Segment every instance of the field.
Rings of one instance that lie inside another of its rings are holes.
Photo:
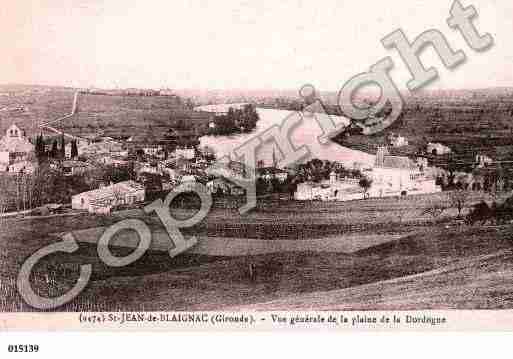
[[[449,206],[448,193],[345,202],[298,202],[274,198],[260,200],[256,209],[243,216],[238,213],[239,201],[218,202],[207,218],[195,227],[181,230],[187,235],[197,235],[209,239],[249,243],[258,242],[260,246],[279,247],[280,241],[317,241],[323,244],[313,250],[293,251],[259,254],[235,255],[228,250],[215,254],[190,251],[171,260],[166,252],[150,251],[134,264],[121,268],[109,268],[99,260],[96,246],[83,242],[76,253],[49,256],[38,264],[31,279],[34,287],[41,295],[58,296],[76,284],[80,264],[93,264],[92,281],[81,295],[58,310],[66,311],[209,310],[243,308],[266,309],[342,309],[513,308],[512,286],[513,230],[511,225],[466,226],[456,220],[457,210],[450,207],[435,219],[424,210],[436,205]],[[513,102],[511,89],[483,92],[424,94],[418,98],[409,98],[403,118],[389,130],[406,136],[414,146],[433,140],[450,144],[457,153],[467,157],[478,150],[504,160],[511,159]],[[111,225],[124,218],[142,219],[154,230],[163,230],[159,220],[138,210],[129,210],[109,216],[78,214],[40,218],[20,218],[0,219],[0,311],[31,311],[18,294],[15,283],[20,267],[30,255],[49,244],[60,240],[53,234]],[[162,135],[175,120],[197,121],[198,128],[205,125],[207,117],[186,112],[176,98],[85,95],[80,100],[78,114],[55,126],[75,134],[102,134],[112,136],[129,136],[136,134],[146,139]],[[0,98],[2,129],[14,119],[31,134],[38,133],[38,124],[53,120],[70,112],[74,93],[73,89],[44,88]],[[350,137],[345,139],[348,146],[370,151],[384,139],[382,135],[369,138]],[[490,203],[495,199],[482,192],[473,192],[462,212],[467,213],[471,205],[484,199]],[[189,217],[195,210],[172,208],[177,217]],[[113,249],[117,255],[127,255],[132,249],[119,247]]]
[[[336,140],[345,146],[370,152],[375,152],[377,146],[385,143],[385,138],[389,133],[399,134],[407,138],[410,145],[403,148],[393,149],[397,153],[415,153],[429,142],[437,142],[442,143],[450,147],[456,155],[457,160],[470,161],[476,153],[482,153],[501,161],[513,161],[513,89],[495,89],[468,91],[421,92],[405,98],[405,104],[400,118],[383,132],[372,136],[353,135],[348,137],[341,137]]]
[[[210,114],[192,111],[186,108],[179,97],[173,96],[157,96],[151,97],[129,96],[119,96],[80,94],[77,113],[73,116],[64,120],[55,122],[51,126],[69,133],[77,135],[95,135],[102,134],[106,136],[137,136],[144,138],[155,136],[159,137],[165,132],[177,121],[181,119],[202,128],[208,125]],[[0,96],[0,131],[4,131],[13,121],[26,130],[28,135],[33,136],[40,132],[38,125],[58,119],[71,113],[75,90],[67,88],[50,88],[36,89],[30,87],[26,89],[16,89],[15,96]]]
[[[243,217],[236,215],[235,209],[215,208],[205,221],[188,232],[211,237],[254,238],[270,241],[323,239],[335,235],[359,238],[358,249],[334,252],[310,251],[237,256],[217,256],[197,254],[183,254],[171,260],[165,252],[149,252],[137,262],[125,268],[109,268],[100,262],[94,245],[82,243],[76,253],[50,256],[41,262],[35,270],[33,285],[46,295],[57,295],[73,285],[78,275],[79,264],[93,264],[93,279],[85,291],[73,301],[58,310],[64,311],[87,310],[209,310],[247,307],[259,309],[278,308],[310,309],[459,308],[506,308],[512,306],[511,282],[512,226],[473,227],[455,224],[453,220],[456,212],[452,209],[436,220],[422,215],[420,209],[435,200],[443,201],[442,195],[395,199],[357,201],[345,203],[297,202],[270,200],[262,201],[256,210]],[[10,219],[2,221],[0,234],[2,310],[25,311],[33,310],[21,301],[14,285],[17,272],[23,262],[31,253],[57,240],[51,233],[109,225],[122,218],[142,218],[153,227],[159,226],[156,218],[143,216],[136,210],[117,213],[117,218],[86,215],[40,219]],[[115,248],[117,255],[127,255],[131,249]],[[375,238],[365,243],[364,233],[373,233]],[[470,203],[488,196],[476,193]],[[186,215],[188,210],[174,209],[177,215]],[[480,295],[468,295],[469,286]],[[404,291],[412,294],[403,297]]]
[[[375,152],[376,146],[383,143],[385,136],[391,132],[405,136],[412,145],[399,151],[413,153],[430,141],[440,142],[449,145],[460,158],[467,160],[476,152],[480,152],[502,161],[513,161],[513,88],[481,90],[422,92],[409,96],[405,96],[405,105],[400,119],[384,132],[371,137],[354,135],[335,139],[345,146],[369,152]],[[205,113],[195,113],[187,109],[180,97],[152,97],[87,95],[80,95],[77,115],[64,121],[55,123],[55,127],[76,134],[102,133],[109,136],[123,136],[138,135],[142,137],[159,136],[178,120],[182,119],[187,123],[192,124],[201,131],[208,123],[210,116]],[[0,96],[0,131],[4,129],[14,119],[31,134],[39,133],[38,124],[59,118],[71,112],[74,90],[69,88],[53,88],[15,87],[16,96],[12,97]],[[328,93],[322,95],[331,112],[339,113],[334,105],[336,98],[335,94]],[[245,98],[249,102],[262,100],[262,95]],[[24,107],[23,111],[16,110],[17,107]],[[260,104],[265,107],[265,101]]]

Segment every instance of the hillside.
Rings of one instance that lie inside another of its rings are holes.
[[[236,256],[187,253],[172,259],[165,252],[151,251],[129,267],[109,269],[98,257],[96,246],[89,243],[80,243],[80,250],[72,254],[61,254],[48,257],[37,266],[35,278],[48,272],[54,282],[53,293],[60,293],[74,284],[80,264],[93,264],[93,281],[81,296],[59,310],[215,310],[235,308],[280,309],[438,308],[491,308],[510,307],[513,303],[511,283],[511,258],[513,231],[512,225],[478,227],[460,226],[443,219],[434,224],[431,219],[420,217],[423,197],[400,201],[392,199],[341,203],[332,208],[330,203],[285,203],[281,206],[262,206],[245,217],[229,216],[230,211],[216,208],[203,223],[192,230],[198,236],[226,237],[225,241],[241,241],[236,237],[262,239],[273,248],[275,240],[326,239],[326,245],[337,245],[337,251],[315,250]],[[14,279],[21,264],[31,253],[56,240],[50,233],[71,231],[109,225],[123,218],[140,218],[153,227],[158,220],[133,210],[110,217],[90,215],[6,220],[0,224],[0,307],[15,311],[33,310],[21,302],[16,292]],[[115,248],[116,255],[131,253],[130,248]],[[252,280],[248,273],[248,263],[253,264],[256,275]],[[411,211],[415,201],[420,210]],[[476,296],[468,294],[470,289],[475,290]],[[381,223],[386,225],[381,228],[374,227]],[[412,219],[406,213],[418,216]],[[422,227],[417,223],[423,219]]]
[[[74,134],[95,134],[102,133],[107,136],[128,136],[145,134],[149,136],[167,131],[177,120],[183,120],[189,123],[194,122],[197,127],[206,127],[212,114],[189,110],[178,96],[121,96],[80,94],[78,104],[78,112],[70,118],[53,123],[53,127]],[[3,86],[3,94],[0,98],[0,131],[4,131],[13,121],[26,130],[28,135],[34,135],[39,132],[38,124],[52,121],[71,113],[75,90],[68,88],[62,88],[27,86],[11,86],[7,88]]]
[[[418,235],[369,248],[359,252],[353,269],[354,285],[343,289],[313,292],[272,301],[228,309],[239,310],[405,310],[439,309],[499,309],[510,308],[513,303],[511,276],[513,275],[513,243],[511,239],[511,228],[487,228],[485,229],[466,229],[462,231],[438,231],[424,235]],[[371,259],[381,266],[381,279],[371,271],[362,272],[358,263],[367,258]],[[374,280],[358,280],[369,276],[374,276]],[[409,272],[401,272],[404,268],[409,268]]]
[[[491,90],[422,92],[405,98],[405,105],[401,117],[391,126],[381,133],[371,136],[352,135],[348,136],[342,136],[336,140],[345,146],[370,152],[375,152],[377,146],[385,143],[385,137],[392,133],[406,137],[410,145],[403,148],[393,149],[396,153],[414,153],[423,148],[429,142],[439,142],[450,147],[458,158],[468,159],[474,154],[478,152],[486,154],[498,160],[512,160],[513,138],[513,91],[509,89],[489,89]]]

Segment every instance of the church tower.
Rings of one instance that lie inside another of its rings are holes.
[[[386,146],[379,146],[377,150],[375,164],[376,167],[383,167],[384,165],[384,160],[385,156],[389,154],[388,150]]]

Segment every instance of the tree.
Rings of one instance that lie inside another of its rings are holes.
[[[234,116],[229,112],[228,115],[224,115],[215,117],[214,121],[215,125],[215,129],[214,130],[216,135],[228,135],[232,134],[237,131],[236,130],[237,126],[236,125]]]
[[[463,209],[468,198],[468,191],[462,189],[450,192],[449,197],[452,207],[456,208],[458,211],[458,218],[461,218],[461,214],[462,210]]]
[[[59,157],[61,159],[65,159],[65,141],[64,134],[61,134],[60,148]]]
[[[228,135],[240,132],[246,133],[255,129],[257,121],[259,120],[259,116],[255,106],[249,104],[240,109],[234,109],[233,107],[229,107],[228,112],[224,115],[216,116],[214,119],[215,127],[210,130],[214,135]]]
[[[367,193],[370,188],[372,185],[372,180],[366,177],[362,177],[359,182],[359,186],[363,189],[365,198],[367,197]]]
[[[36,141],[35,150],[36,158],[37,158],[39,162],[44,158],[45,154],[45,147],[44,140],[42,134],[41,134],[37,136]]]
[[[58,143],[56,139],[54,139],[52,145],[51,151],[50,153],[50,157],[55,158],[57,158],[59,152],[58,149]]]
[[[114,204],[115,206],[119,206],[123,202],[124,196],[121,190],[118,186],[114,186],[113,189],[113,194],[115,202]]]
[[[4,190],[0,192],[0,215],[5,213],[9,209],[9,205],[10,201],[9,195],[7,191]]]
[[[77,140],[73,140],[71,143],[71,158],[74,159],[78,158],[78,151]]]

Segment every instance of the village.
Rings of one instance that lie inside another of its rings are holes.
[[[34,137],[28,137],[24,129],[12,122],[0,140],[0,173],[5,189],[0,206],[2,216],[21,214],[41,215],[62,211],[82,211],[106,215],[118,209],[135,208],[156,198],[161,198],[181,184],[199,182],[205,185],[214,197],[240,197],[245,195],[245,191],[229,179],[234,177],[248,178],[252,170],[237,162],[229,161],[225,164],[228,173],[214,173],[208,169],[217,161],[215,148],[200,145],[198,130],[171,127],[161,138],[114,138],[106,136],[79,136],[60,132],[43,135],[43,131]],[[443,144],[430,142],[423,151],[416,156],[393,155],[389,151],[408,145],[408,139],[391,133],[386,144],[379,146],[372,166],[355,162],[351,164],[317,159],[285,168],[277,168],[277,155],[273,152],[272,163],[258,161],[255,182],[258,195],[282,194],[281,198],[298,201],[356,201],[374,198],[435,194],[447,190],[507,192],[511,190],[508,177],[489,170],[494,160],[483,154],[476,154],[468,172],[437,167],[429,162],[428,158],[448,156],[452,150]],[[216,128],[215,116],[226,116],[228,112],[216,112],[207,126],[211,130]],[[137,96],[152,96],[144,92]]]

